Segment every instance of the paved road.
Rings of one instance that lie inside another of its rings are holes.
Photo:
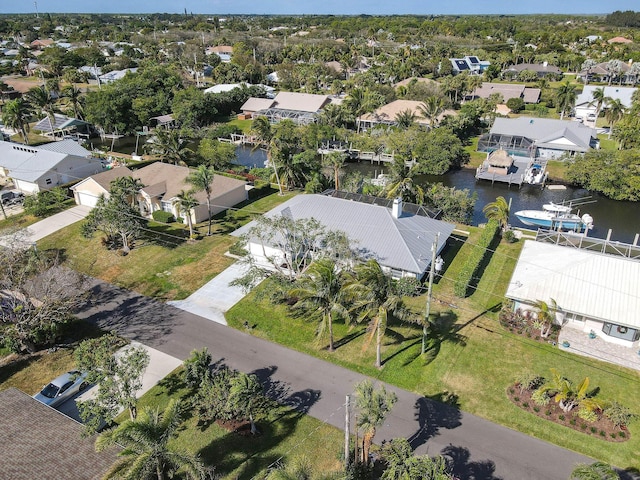
[[[357,373],[263,340],[143,296],[102,283],[97,283],[92,289],[92,302],[82,309],[79,316],[180,359],[186,359],[192,350],[208,347],[214,358],[236,369],[257,374],[265,384],[267,391],[276,398],[336,427],[342,428],[344,419],[343,405],[346,394],[353,392],[353,385],[365,378]],[[588,458],[509,429],[394,387],[389,387],[398,394],[398,402],[376,437],[376,442],[397,437],[407,437],[418,453],[447,454],[454,459],[456,473],[460,478],[480,480],[513,479],[566,480],[576,463],[593,461]]]

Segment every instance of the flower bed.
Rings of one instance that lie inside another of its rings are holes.
[[[517,335],[535,340],[542,343],[550,343],[557,344],[560,327],[557,325],[551,325],[547,336],[542,337],[540,328],[534,326],[535,318],[528,312],[522,312],[521,310],[513,311],[503,308],[499,315],[499,320],[502,326],[511,332]]]
[[[533,391],[525,389],[521,389],[517,383],[507,389],[507,396],[516,406],[537,416],[553,422],[573,429],[579,431],[588,435],[597,437],[610,442],[622,442],[627,441],[630,437],[630,433],[626,427],[616,427],[611,420],[610,420],[599,412],[597,421],[590,422],[578,417],[577,411],[564,412],[557,403],[552,401],[546,405],[537,405],[531,398]]]

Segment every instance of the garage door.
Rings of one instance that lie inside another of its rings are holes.
[[[86,206],[93,207],[95,206],[97,202],[99,197],[94,194],[86,192],[77,192],[78,196],[79,204],[82,205]]]

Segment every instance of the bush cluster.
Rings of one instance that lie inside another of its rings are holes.
[[[159,210],[152,212],[152,217],[156,222],[163,223],[171,223],[175,221],[175,219],[172,213],[160,210]]]
[[[486,225],[477,245],[476,245],[458,274],[454,286],[454,292],[456,296],[463,298],[467,296],[472,282],[485,258],[489,251],[490,246],[500,229],[499,223],[495,220],[490,220]]]

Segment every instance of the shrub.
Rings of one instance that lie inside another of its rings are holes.
[[[581,423],[580,426],[580,427],[582,430],[586,430],[587,426],[585,423]]]
[[[467,259],[460,271],[454,283],[454,294],[459,297],[463,298],[467,296],[474,279],[478,272],[485,258],[489,251],[490,246],[500,229],[499,223],[495,220],[490,220],[486,225],[478,242]]]
[[[535,390],[544,383],[544,379],[538,375],[530,371],[525,370],[517,377],[516,382],[520,387],[520,391],[522,392],[525,390]]]
[[[513,243],[517,241],[517,240],[513,231],[514,230],[507,230],[503,233],[503,237],[505,241],[509,243]]]
[[[539,407],[535,406],[533,408],[534,412],[539,413],[540,409]]]
[[[516,396],[514,398],[513,396],[513,400],[516,402],[519,402],[520,400],[520,398]]]
[[[506,106],[514,113],[518,113],[524,109],[525,105],[524,101],[520,98],[516,97],[510,99],[506,102]]]
[[[229,247],[229,253],[233,255],[241,256],[245,256],[248,253],[244,246],[243,242],[239,241]]]
[[[537,405],[541,406],[545,406],[549,404],[550,400],[550,398],[548,394],[544,391],[540,389],[536,389],[532,394],[531,398],[533,402]]]
[[[528,408],[529,407],[529,403],[527,402],[523,402],[522,406],[525,408]]]
[[[210,366],[212,359],[212,357],[205,346],[202,350],[192,350],[191,355],[188,359],[184,361],[184,379],[186,384],[192,388],[196,388],[206,379],[211,379],[211,373]]]
[[[571,425],[575,426],[577,422],[576,421],[575,419],[571,419],[570,422]]]
[[[152,217],[156,222],[163,223],[171,223],[175,221],[175,219],[172,213],[163,211],[161,210],[157,210],[152,213]]]
[[[633,413],[626,407],[614,401],[604,410],[604,414],[615,426],[619,427],[628,425],[637,415]]]
[[[578,414],[577,412],[578,417],[584,420],[589,422],[593,422],[597,421],[598,417],[595,411],[592,410],[588,408],[582,407],[578,409]]]
[[[626,436],[625,432],[624,431],[620,431],[619,433],[618,431],[618,436],[621,438],[625,438]]]
[[[606,432],[604,430],[600,430],[599,433],[600,436],[604,437],[606,436]]]
[[[562,414],[558,416],[559,420],[563,421],[565,420],[565,416]]]
[[[594,434],[597,432],[597,428],[595,427],[590,427],[590,432]]]
[[[403,277],[395,282],[395,289],[397,294],[401,296],[413,297],[419,294],[420,283],[417,278],[413,277]]]
[[[617,434],[615,433],[617,432],[610,432],[610,434],[611,438],[615,438]]]

